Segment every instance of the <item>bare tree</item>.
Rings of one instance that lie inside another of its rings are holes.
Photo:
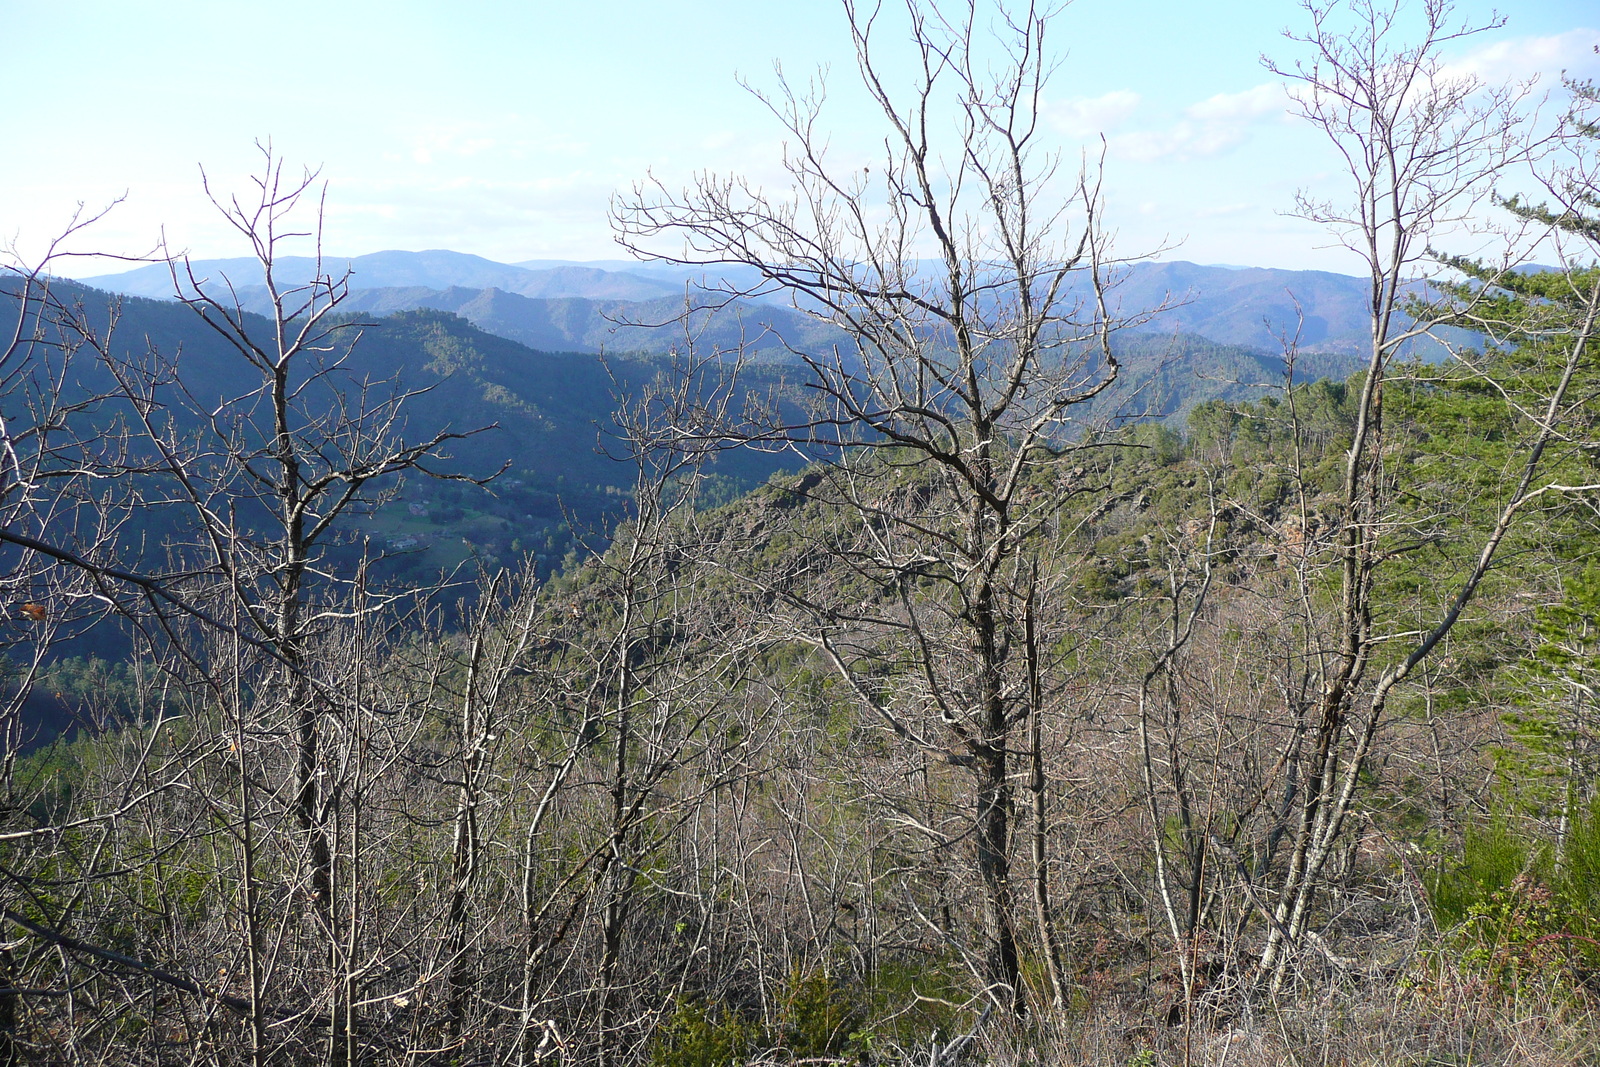
[[[1028,674],[1024,644],[1048,640],[1027,630],[1032,546],[1064,498],[1091,488],[1065,464],[1088,403],[1116,378],[1109,337],[1121,324],[1104,295],[1110,263],[1096,170],[1068,168],[1043,142],[1041,95],[1056,63],[1048,46],[1053,11],[1036,6],[956,5],[953,14],[914,0],[896,14],[846,0],[843,7],[861,85],[881,116],[885,152],[866,168],[830,158],[821,83],[800,89],[781,78],[776,96],[761,96],[789,137],[783,162],[794,193],[777,196],[743,179],[706,174],[681,194],[652,179],[613,203],[617,239],[637,255],[679,263],[750,268],[759,280],[748,290],[724,285],[723,294],[778,293],[849,337],[849,347],[801,355],[815,402],[810,419],[747,424],[734,432],[750,439],[803,446],[830,457],[826,474],[808,492],[846,508],[857,527],[834,551],[875,593],[859,607],[808,599],[796,586],[769,589],[789,606],[795,638],[813,644],[868,712],[905,744],[970,771],[972,865],[982,885],[981,983],[996,1002],[1022,1010],[1013,863],[1013,741],[1051,681]],[[883,69],[886,22],[900,17],[913,75],[903,93]],[[913,463],[921,488],[896,483]],[[903,665],[885,674],[886,657]]]
[[[669,1007],[687,963],[666,947],[677,900],[696,901],[714,892],[696,867],[661,861],[685,849],[680,836],[713,794],[754,773],[746,754],[757,748],[770,696],[752,688],[749,652],[757,640],[716,605],[695,566],[705,534],[694,512],[704,466],[727,443],[683,437],[684,422],[698,417],[721,423],[740,396],[743,353],[704,353],[687,337],[655,381],[628,396],[618,380],[618,407],[606,451],[633,468],[632,514],[616,529],[610,546],[546,594],[539,623],[541,658],[532,675],[564,712],[537,726],[539,732],[567,733],[527,827],[523,893],[526,930],[518,1062],[535,1060],[535,1045],[553,1031],[534,1026],[540,1002],[581,998],[582,1010],[560,1012],[572,1046],[604,1063],[622,1062]],[[721,739],[726,731],[743,735],[730,754]],[[646,944],[635,932],[642,924],[656,934],[656,944]]]
[[[128,477],[140,468],[129,456],[125,424],[105,411],[113,401],[95,383],[94,368],[111,352],[118,310],[95,305],[53,274],[74,255],[74,242],[103,215],[80,212],[38,259],[30,262],[9,246],[0,257],[0,303],[6,319],[0,350],[0,584],[7,607],[0,642],[5,667],[0,699],[0,911],[9,930],[21,935],[0,950],[0,1062],[11,1064],[32,1058],[49,1027],[24,1025],[56,1016],[56,1005],[73,1011],[81,988],[69,960],[126,994],[119,974],[194,990],[195,983],[137,960],[115,963],[115,955],[64,932],[99,916],[89,888],[119,866],[114,839],[121,824],[135,820],[156,798],[186,784],[202,746],[129,745],[119,755],[124,778],[103,791],[86,787],[73,792],[36,766],[25,771],[18,760],[30,746],[46,754],[78,725],[87,731],[119,727],[118,711],[65,707],[57,693],[55,712],[78,715],[77,721],[27,722],[30,702],[49,703],[44,682],[60,641],[87,633],[140,600],[139,580],[118,565],[124,527],[139,498]],[[156,706],[141,709],[158,733],[165,713]],[[65,1031],[55,1045],[80,1049],[77,1032]]]
[[[1394,484],[1383,397],[1403,351],[1443,323],[1471,318],[1493,287],[1457,291],[1463,301],[1427,310],[1408,302],[1408,290],[1428,272],[1430,246],[1470,219],[1506,166],[1531,154],[1526,85],[1491,86],[1446,70],[1441,50],[1496,25],[1458,24],[1447,0],[1424,0],[1420,7],[1359,1],[1305,4],[1311,28],[1287,35],[1310,56],[1289,66],[1267,60],[1268,68],[1288,79],[1297,114],[1326,136],[1344,164],[1353,198],[1330,203],[1303,193],[1295,212],[1325,227],[1368,268],[1371,334],[1328,540],[1317,544],[1337,569],[1339,593],[1333,610],[1323,618],[1308,586],[1298,599],[1307,606],[1310,699],[1306,744],[1293,769],[1299,784],[1289,825],[1289,856],[1281,871],[1261,965],[1277,987],[1284,979],[1290,951],[1307,935],[1323,873],[1349,817],[1389,697],[1450,632],[1472,601],[1513,524],[1528,504],[1559,487],[1541,483],[1551,445],[1562,440],[1574,408],[1567,389],[1583,359],[1592,322],[1579,328],[1552,389],[1525,413],[1530,434],[1523,463],[1505,489],[1495,518],[1478,535],[1475,553],[1436,617],[1411,633],[1393,633],[1375,591],[1381,574],[1413,544],[1420,528],[1399,511],[1406,488]],[[1471,373],[1494,374],[1482,360],[1465,364]],[[1412,18],[1419,28],[1409,44],[1403,40]]]
[[[265,1063],[315,1029],[325,1034],[327,1061],[352,1064],[362,1053],[361,990],[393,963],[393,945],[370,941],[375,896],[363,864],[389,830],[374,819],[422,720],[384,712],[368,662],[387,653],[372,624],[393,598],[369,588],[358,559],[331,559],[341,520],[380,501],[400,474],[428,473],[454,431],[431,432],[404,443],[406,390],[396,382],[359,379],[347,364],[361,325],[338,313],[347,281],[322,272],[296,285],[274,269],[284,242],[320,234],[320,208],[310,204],[316,175],[286,176],[281,161],[266,147],[251,197],[212,200],[252,249],[273,309],[265,320],[246,313],[228,280],[200,279],[184,260],[169,260],[179,299],[238,361],[195,376],[177,353],[151,347],[131,358],[111,341],[115,320],[56,297],[42,269],[17,274],[18,315],[7,352],[22,408],[8,409],[8,512],[1,538],[56,591],[14,589],[46,631],[87,603],[111,608],[135,625],[165,694],[109,748],[141,755],[80,786],[74,804],[48,827],[5,829],[19,840],[49,840],[82,880],[57,903],[32,900],[33,919],[6,909],[59,964],[66,1009],[95,981],[137,1013],[140,982],[176,990],[185,1033],[198,1049],[220,1008],[243,1016],[250,1060]],[[156,908],[171,920],[139,935],[168,958],[205,966],[224,953],[222,986],[102,948],[93,937],[96,922],[115,929],[120,904]],[[207,852],[236,862],[240,882],[212,867],[234,925],[220,932],[189,913],[159,875],[169,863],[193,871]],[[165,560],[148,550],[131,558],[107,536],[135,505],[169,532]],[[64,372],[64,357],[87,349],[109,390],[93,397]],[[95,1026],[64,1030],[81,1049],[95,1048]],[[293,221],[310,207],[315,217],[305,233]],[[69,933],[78,912],[90,935]]]

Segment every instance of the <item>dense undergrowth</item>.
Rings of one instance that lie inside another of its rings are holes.
[[[315,652],[327,682],[361,699],[324,710],[341,805],[333,831],[340,907],[327,927],[302,880],[304,839],[291,817],[286,716],[262,668],[237,659],[233,675],[150,657],[138,667],[60,662],[41,681],[81,704],[110,701],[130,716],[18,759],[3,858],[20,917],[65,937],[12,943],[3,957],[18,1042],[41,1060],[244,1061],[253,1042],[288,1062],[322,1057],[329,1004],[350,1014],[362,1058],[465,1064],[569,1059],[700,1067],[749,1062],[923,1062],[938,1052],[1013,1063],[1594,1063],[1600,948],[1600,805],[1592,763],[1596,532],[1591,513],[1562,504],[1528,513],[1515,545],[1433,667],[1405,686],[1364,773],[1362,798],[1284,985],[1258,969],[1288,810],[1261,801],[1298,789],[1294,685],[1309,621],[1337,588],[1318,562],[1355,382],[1314,384],[1257,405],[1198,408],[1186,436],[1144,426],[1090,444],[1074,467],[1039,473],[1079,485],[1036,539],[1055,696],[1042,709],[1043,812],[1016,796],[1019,825],[1039,815],[1041,856],[1016,843],[1017,894],[1036,876],[1049,883],[1051,912],[1020,906],[1025,1012],[1005,1019],[983,997],[965,756],[905,742],[867,697],[898,710],[921,664],[885,643],[935,582],[890,588],[850,562],[874,535],[873,508],[912,509],[932,526],[960,518],[922,467],[887,453],[851,471],[780,476],[748,497],[710,509],[676,508],[620,528],[610,548],[539,587],[486,576],[483,597],[461,617],[330,623]],[[1416,488],[1400,499],[1376,625],[1405,631],[1444,603],[1515,431],[1467,384],[1436,378],[1397,402],[1391,468]],[[1201,564],[1215,572],[1191,641],[1173,660],[1158,713],[1140,711],[1139,682]],[[1043,922],[1056,929],[1068,995],[1056,1003],[1043,956]],[[865,695],[826,660],[828,650],[869,663]],[[816,611],[836,621],[826,648],[806,630]],[[1137,743],[1142,713],[1154,756],[1146,776]],[[1303,602],[1286,600],[1293,574],[1306,575]],[[1165,907],[1191,920],[1175,942]],[[1593,465],[1593,452],[1575,449],[1560,462]]]

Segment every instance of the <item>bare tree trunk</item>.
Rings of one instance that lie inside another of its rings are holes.
[[[1010,865],[1010,836],[1013,808],[1008,768],[1009,707],[1001,692],[1004,661],[997,637],[993,586],[986,577],[981,580],[971,607],[977,670],[976,691],[980,694],[981,734],[972,754],[978,779],[976,791],[976,834],[977,866],[984,888],[984,923],[987,933],[984,975],[988,995],[1003,1008],[1022,1015],[1026,1010],[1026,999],[1022,994]]]
[[[472,629],[458,724],[459,768],[460,778],[453,833],[451,877],[446,917],[445,948],[448,987],[446,1009],[447,1031],[453,1042],[462,1036],[467,1001],[475,982],[475,965],[470,924],[470,905],[481,862],[481,837],[479,815],[491,728],[488,717],[492,709],[485,659],[492,610],[499,596],[500,575],[481,594],[482,604]]]
[[[1024,609],[1025,642],[1029,695],[1028,744],[1029,748],[1029,788],[1032,815],[1031,840],[1034,910],[1050,989],[1051,1009],[1058,1015],[1066,1010],[1068,994],[1061,949],[1050,898],[1048,851],[1048,797],[1042,745],[1042,726],[1044,715],[1044,693],[1037,621],[1038,572],[1035,565],[1030,572],[1028,594]]]
[[[745,561],[727,561],[790,614],[778,623],[821,652],[866,715],[892,732],[897,743],[967,769],[972,784],[965,808],[982,914],[974,970],[984,994],[1007,1014],[1025,1013],[1012,860],[1017,823],[1010,764],[1015,733],[1039,709],[1015,646],[1023,640],[1025,595],[1005,583],[1069,497],[1087,490],[1064,463],[1087,403],[1110,387],[1118,370],[1109,335],[1130,321],[1109,314],[1103,295],[1107,251],[1097,179],[1085,168],[1074,189],[1055,200],[1057,160],[1034,138],[1043,127],[1038,105],[1052,66],[1044,41],[1054,11],[1031,3],[1016,8],[967,5],[956,16],[919,1],[905,5],[914,82],[904,95],[881,73],[882,25],[871,8],[844,0],[857,72],[883,123],[885,156],[868,171],[830,174],[820,97],[784,83],[766,102],[793,140],[783,162],[792,180],[782,199],[769,199],[757,182],[706,180],[682,194],[646,181],[612,207],[620,240],[643,258],[754,269],[759,292],[779,291],[850,339],[850,347],[804,361],[813,404],[803,415],[759,405],[736,420],[684,419],[681,438],[788,443],[830,460],[819,491],[859,525],[831,547],[842,567],[881,591],[860,604],[797,591],[797,576],[751,575]],[[1062,999],[1059,949],[1045,947],[1054,998]],[[1048,900],[1035,899],[1045,942],[1052,939]],[[913,486],[895,485],[895,471],[914,471]],[[1026,786],[1043,812],[1043,787]],[[884,683],[884,673],[904,675],[905,685]],[[723,295],[748,295],[726,282]],[[685,252],[662,251],[658,237]]]
[[[22,1062],[22,1051],[18,1044],[18,996],[16,992],[20,978],[11,949],[0,945],[0,981],[4,987],[0,992],[0,1067],[18,1067]]]
[[[1277,991],[1286,981],[1291,952],[1309,930],[1314,901],[1381,722],[1388,692],[1448,633],[1485,574],[1512,515],[1521,508],[1553,426],[1545,422],[1516,492],[1453,603],[1403,660],[1370,680],[1369,671],[1386,635],[1374,633],[1374,590],[1394,529],[1396,501],[1403,497],[1385,474],[1384,386],[1392,364],[1403,347],[1442,323],[1469,317],[1494,286],[1460,294],[1462,301],[1409,322],[1406,289],[1432,254],[1429,243],[1472,214],[1504,167],[1530,154],[1524,85],[1489,86],[1446,70],[1439,55],[1444,48],[1498,24],[1456,24],[1450,3],[1426,4],[1417,42],[1396,43],[1394,9],[1309,5],[1310,30],[1289,35],[1309,51],[1309,59],[1268,68],[1289,80],[1296,112],[1331,140],[1347,165],[1353,197],[1346,205],[1298,195],[1295,214],[1326,227],[1365,264],[1369,284],[1370,342],[1339,494],[1333,550],[1341,587],[1331,628],[1314,654],[1319,685],[1311,749],[1290,852],[1259,967]]]
[[[636,687],[633,668],[636,565],[640,562],[641,546],[638,534],[629,548],[628,559],[622,578],[622,600],[616,648],[614,692],[615,709],[610,797],[611,802],[609,838],[597,877],[603,884],[601,927],[602,948],[599,981],[599,1062],[602,1067],[609,1067],[617,1053],[619,1036],[616,1025],[617,993],[617,969],[630,903],[634,877],[627,851],[634,807],[630,776],[630,749],[633,744],[633,705]],[[643,514],[638,521],[642,528],[648,520]]]
[[[251,744],[246,728],[247,714],[244,704],[243,652],[236,634],[227,641],[228,655],[225,696],[233,729],[233,769],[238,781],[238,800],[239,810],[236,852],[240,881],[240,921],[243,931],[247,988],[249,993],[248,1031],[252,1067],[264,1067],[268,1059],[263,973],[265,949],[258,874],[258,816],[252,769],[248,761]]]

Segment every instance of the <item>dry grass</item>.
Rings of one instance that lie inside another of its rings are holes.
[[[1109,1005],[1089,1015],[1025,1035],[987,1034],[975,1061],[1007,1067],[1035,1064],[1065,1067],[1458,1067],[1500,1065],[1524,1067],[1597,1067],[1600,1063],[1600,1005],[1593,997],[1564,990],[1509,995],[1451,967],[1420,980],[1414,978],[1397,984],[1379,977],[1352,977],[1273,1002],[1240,1003],[1225,1021],[1170,1027]]]

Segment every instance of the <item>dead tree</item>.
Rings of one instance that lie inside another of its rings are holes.
[[[1417,523],[1400,509],[1408,487],[1394,484],[1384,400],[1407,346],[1420,344],[1441,323],[1469,321],[1494,291],[1493,276],[1481,288],[1456,290],[1457,299],[1427,309],[1407,297],[1433,266],[1429,248],[1475,212],[1504,168],[1534,151],[1526,113],[1527,85],[1492,86],[1447,71],[1440,50],[1493,26],[1460,24],[1447,0],[1425,0],[1419,7],[1359,1],[1305,4],[1310,28],[1287,34],[1307,55],[1292,64],[1267,63],[1288,80],[1295,111],[1330,141],[1350,182],[1350,200],[1326,201],[1302,193],[1295,213],[1326,227],[1366,268],[1371,329],[1329,537],[1313,548],[1337,576],[1338,595],[1330,613],[1307,610],[1310,698],[1305,711],[1305,746],[1292,769],[1299,784],[1287,825],[1287,859],[1272,877],[1275,890],[1261,966],[1276,988],[1284,982],[1291,953],[1312,931],[1313,907],[1333,850],[1351,815],[1389,697],[1444,640],[1469,607],[1513,525],[1530,503],[1563,488],[1543,481],[1553,446],[1564,439],[1574,409],[1568,389],[1587,355],[1594,319],[1580,317],[1549,392],[1523,407],[1528,437],[1521,467],[1510,473],[1496,512],[1476,535],[1471,559],[1432,619],[1414,633],[1393,634],[1376,592],[1380,576],[1405,554]],[[1464,350],[1451,350],[1469,373],[1493,376],[1493,369]],[[1307,587],[1302,604],[1315,600]]]
[[[643,258],[754,272],[751,286],[711,285],[723,295],[778,294],[841,333],[833,350],[798,352],[814,403],[810,417],[691,429],[807,448],[829,464],[814,495],[832,500],[856,519],[852,543],[835,547],[883,595],[859,608],[808,600],[796,587],[769,590],[789,605],[796,639],[809,642],[849,686],[863,709],[907,745],[965,768],[972,780],[969,840],[983,908],[979,982],[996,1002],[1022,1010],[1014,876],[1013,740],[1053,685],[1026,683],[1026,634],[1032,544],[1065,497],[1090,489],[1065,462],[1093,400],[1113,383],[1117,368],[1109,337],[1127,321],[1110,312],[1104,292],[1111,264],[1095,168],[1067,166],[1042,142],[1040,96],[1055,65],[1047,37],[1052,14],[1038,6],[955,5],[953,14],[914,0],[895,13],[846,1],[843,6],[861,86],[880,116],[885,152],[867,167],[831,157],[821,82],[761,96],[789,138],[783,161],[793,194],[775,194],[737,176],[703,175],[681,193],[652,178],[613,204],[618,240]],[[912,77],[904,90],[884,72],[885,37],[903,30]],[[898,491],[899,472],[914,465],[922,489]],[[911,668],[881,671],[908,651]]]

